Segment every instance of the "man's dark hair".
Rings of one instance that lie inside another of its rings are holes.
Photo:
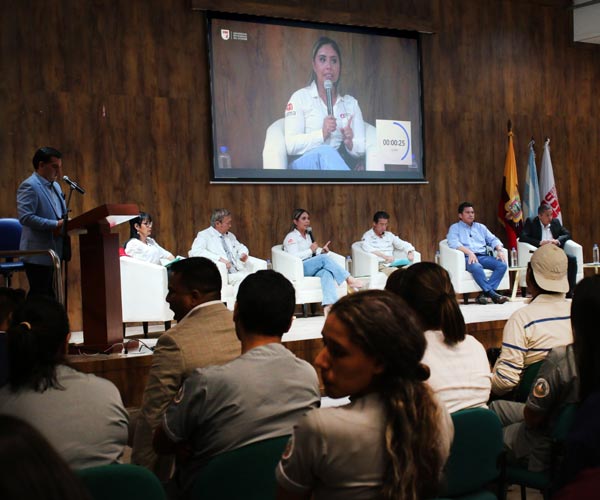
[[[543,202],[538,208],[537,212],[538,216],[552,209],[553,208]]]
[[[55,388],[62,389],[57,379],[56,367],[64,361],[64,345],[70,330],[68,317],[63,306],[52,298],[44,296],[32,296],[14,310],[11,320],[11,325],[7,331],[8,339],[8,356],[9,366],[8,381],[11,391],[15,392],[22,388],[28,388],[38,392],[42,392],[49,388]]]
[[[52,157],[62,158],[62,154],[54,148],[50,147],[42,147],[37,150],[34,155],[32,161],[35,170],[37,170],[40,162],[46,163],[49,162]]]
[[[181,278],[181,283],[189,290],[197,290],[204,293],[216,293],[219,298],[222,286],[222,281],[220,273],[216,264],[207,258],[201,257],[190,257],[192,258],[183,259],[175,262],[169,266],[169,272],[179,274]]]
[[[383,211],[378,211],[374,214],[373,218],[373,222],[377,224],[380,219],[390,219],[390,215],[387,212]]]
[[[248,276],[240,285],[237,297],[237,317],[246,332],[280,337],[287,331],[295,309],[295,291],[293,285],[280,273],[270,270],[262,270]]]
[[[458,207],[458,213],[461,214],[464,210],[464,209],[469,207],[473,207],[473,204],[469,202],[465,201],[466,202],[462,202]]]

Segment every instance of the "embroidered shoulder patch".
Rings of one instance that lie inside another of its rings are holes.
[[[548,396],[550,392],[550,388],[548,382],[543,378],[538,378],[534,385],[533,390],[533,395],[537,398],[544,398]]]

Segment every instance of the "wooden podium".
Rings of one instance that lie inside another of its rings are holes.
[[[140,213],[136,204],[106,204],[97,207],[69,221],[67,228],[70,234],[79,234],[80,250],[82,313],[83,324],[84,346],[99,350],[104,350],[111,345],[123,341],[121,294],[119,255],[119,235],[111,233],[111,228],[135,217]]]

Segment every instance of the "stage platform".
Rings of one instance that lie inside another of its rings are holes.
[[[163,324],[150,325],[148,338],[144,338],[141,326],[127,327],[124,343],[127,347],[127,353],[97,354],[81,354],[69,356],[69,362],[83,372],[96,374],[112,381],[119,389],[126,407],[139,407],[141,404],[143,392],[152,362],[152,350],[164,328]],[[479,305],[474,303],[460,306],[467,325],[467,332],[475,337],[486,347],[500,347],[503,328],[508,318],[512,313],[525,305],[524,299],[517,298],[515,301],[502,304]],[[299,357],[312,363],[322,346],[321,333],[325,318],[321,315],[307,318],[299,317],[295,319],[289,332],[284,335],[283,343]],[[83,332],[72,332],[71,349],[76,349],[76,345],[83,342]]]

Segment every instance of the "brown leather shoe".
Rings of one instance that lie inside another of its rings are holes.
[[[503,295],[499,294],[495,292],[490,293],[490,295],[493,302],[497,304],[503,304],[509,301],[509,298]]]

